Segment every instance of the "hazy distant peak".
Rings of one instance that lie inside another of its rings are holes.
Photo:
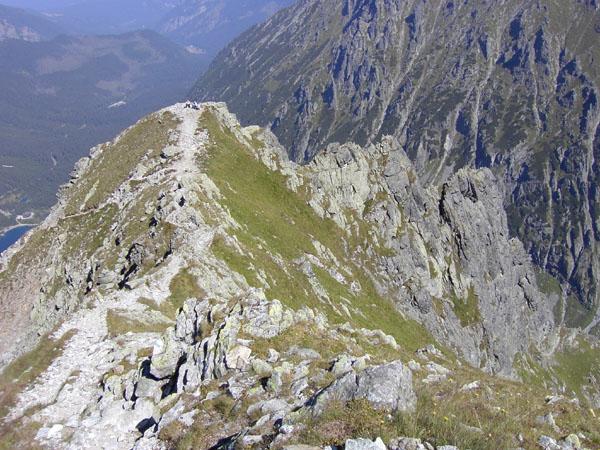
[[[34,12],[2,5],[0,5],[0,41],[8,39],[18,39],[32,42],[36,42],[49,39],[61,33],[62,31],[59,26],[47,19],[42,15]]]

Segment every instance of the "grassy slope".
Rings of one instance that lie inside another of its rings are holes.
[[[46,229],[34,230],[19,252],[11,259],[6,270],[0,273],[0,286],[8,290],[14,285],[18,285],[20,277],[30,268],[45,267],[52,245],[60,249],[52,263],[58,274],[43,288],[47,301],[52,302],[58,291],[67,287],[65,279],[62,275],[61,265],[94,260],[111,270],[116,270],[119,252],[134,242],[149,236],[149,227],[146,218],[146,205],[155,201],[162,186],[153,186],[141,193],[121,211],[108,201],[112,192],[129,178],[130,172],[143,157],[160,158],[160,152],[169,142],[169,130],[176,128],[178,121],[171,113],[159,115],[150,115],[134,127],[127,130],[119,141],[104,146],[101,153],[92,163],[84,178],[80,179],[64,194],[68,200],[65,209],[66,217],[59,220],[56,226]],[[18,358],[0,374],[0,422],[14,403],[16,396],[46,370],[54,358],[59,355],[66,338],[58,342],[43,337],[37,347]],[[127,315],[115,310],[108,313],[108,323],[111,335],[120,334],[126,331],[163,331],[170,323],[149,323],[133,320]],[[190,287],[189,274],[184,272],[174,277],[171,287],[173,295],[157,309],[172,321],[177,311],[185,299],[183,292],[199,293]],[[23,427],[13,427],[2,425],[0,429],[0,448],[12,448],[21,440],[27,448],[35,434],[30,425]],[[160,251],[162,245],[166,248],[172,229],[166,225],[159,228],[151,240]],[[123,215],[123,237],[119,247],[111,240],[107,241],[119,213]],[[86,286],[78,286],[81,296]],[[130,182],[134,189],[136,183]]]
[[[17,427],[12,423],[3,423],[10,410],[16,403],[18,393],[22,391],[41,375],[50,365],[54,359],[60,355],[64,347],[72,335],[67,332],[61,339],[55,340],[47,336],[42,338],[36,348],[16,359],[0,373],[0,450],[16,449],[20,448],[27,449],[39,448],[33,440],[39,425],[32,421],[25,419],[21,426]],[[24,414],[28,417],[31,412],[29,411]]]
[[[339,304],[342,297],[350,300],[353,307],[358,309],[362,314],[353,314],[352,323],[358,327],[378,328],[395,337],[400,345],[412,352],[433,340],[420,325],[401,316],[390,301],[378,295],[370,279],[361,268],[363,261],[357,259],[356,248],[346,248],[347,234],[332,221],[320,219],[301,195],[287,189],[284,176],[268,169],[253,156],[235,137],[230,130],[223,130],[214,114],[208,112],[203,115],[201,126],[208,130],[213,144],[210,150],[210,158],[205,162],[207,173],[219,188],[223,197],[223,203],[235,220],[242,225],[242,230],[227,230],[236,236],[246,254],[241,254],[222,241],[216,241],[212,250],[235,270],[244,275],[250,284],[258,285],[255,271],[262,269],[267,275],[269,286],[268,293],[270,297],[279,299],[294,310],[305,305],[323,310],[334,323],[342,323],[348,320],[347,315],[340,315],[327,304],[320,302],[307,285],[306,277],[292,261],[306,254],[317,254],[312,241],[317,241],[330,249],[342,266],[350,268],[352,275],[351,279],[359,282],[362,288],[360,293],[352,293],[347,286],[341,284],[329,275],[328,271],[315,269],[316,276],[334,304]]]

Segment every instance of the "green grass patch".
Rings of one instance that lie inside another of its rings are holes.
[[[542,293],[549,295],[556,295],[560,296],[562,293],[562,289],[560,283],[556,278],[549,274],[539,269],[535,271],[536,279],[538,286]]]
[[[105,207],[88,213],[67,218],[60,221],[59,226],[60,232],[69,234],[69,238],[66,242],[62,250],[63,255],[78,255],[85,258],[91,257],[97,250],[101,248],[104,240],[110,233],[118,212],[118,208],[114,205],[106,205]]]
[[[432,261],[428,261],[428,264],[430,276],[433,279],[438,278],[439,274],[436,269]]]
[[[183,269],[170,281],[170,292],[171,294],[167,300],[160,305],[160,311],[166,316],[174,319],[186,300],[192,298],[202,299],[207,294],[199,286],[196,279],[187,269]]]
[[[591,322],[595,315],[593,311],[585,306],[573,295],[571,295],[566,299],[565,314],[565,326],[572,328],[586,328]]]
[[[54,340],[47,336],[42,338],[35,348],[17,358],[4,369],[0,375],[0,419],[5,418],[9,411],[15,404],[18,394],[38,378],[63,351],[64,347],[70,338],[73,336],[74,332],[68,332],[58,340]]]
[[[524,383],[528,385],[540,388],[548,388],[554,384],[552,377],[552,375],[548,369],[544,367],[531,355],[517,354],[514,360],[513,365],[517,373]]]
[[[169,449],[182,450],[191,450],[215,448],[222,440],[235,434],[250,422],[246,412],[250,404],[247,399],[236,399],[222,389],[220,395],[210,400],[199,401],[188,397],[189,408],[199,410],[191,426],[185,426],[179,421],[175,421],[162,429],[159,434],[160,439],[166,442]],[[213,391],[218,387],[214,385],[203,386],[202,393],[206,394],[209,390]]]
[[[138,163],[141,158],[148,153],[150,158],[158,158],[162,149],[169,144],[169,131],[176,128],[179,122],[173,114],[166,112],[160,116],[151,115],[145,118],[133,127],[124,132],[123,136],[115,143],[104,144],[100,154],[93,160],[82,178],[69,190],[70,198],[65,210],[67,214],[73,214],[83,210],[91,209],[97,207],[128,178],[130,172]]]
[[[566,349],[556,354],[557,365],[553,367],[553,369],[560,381],[564,383],[568,390],[575,393],[582,401],[585,397],[582,395],[584,386],[589,385],[589,379],[592,377],[599,381],[600,377],[600,349],[592,347],[585,339],[579,339],[577,348],[570,349]]]
[[[361,288],[360,293],[354,293],[346,286],[340,283],[324,270],[314,267],[315,274],[334,302],[341,304],[343,298],[351,300],[351,306],[358,309],[362,314],[354,314],[351,322],[356,326],[370,329],[377,328],[394,337],[404,350],[411,354],[419,348],[434,341],[430,334],[416,321],[409,319],[405,319],[391,302],[379,296],[371,280],[368,276],[357,270],[355,279],[359,281]],[[342,320],[347,320],[345,315]]]
[[[468,290],[467,297],[466,299],[460,299],[454,293],[450,296],[453,304],[453,309],[461,324],[461,326],[465,327],[482,322],[479,307],[479,302],[477,294],[475,292],[474,286],[470,286]]]
[[[298,438],[298,442],[321,446],[330,445],[343,445],[348,438],[382,438],[385,443],[400,436],[419,438],[436,446],[450,445],[473,450],[504,449],[520,447],[530,449],[538,448],[537,441],[542,434],[559,439],[565,435],[557,433],[548,426],[537,424],[536,417],[552,413],[558,425],[566,434],[583,432],[586,437],[583,441],[584,447],[598,448],[600,423],[589,411],[567,401],[549,406],[544,400],[547,392],[537,387],[492,377],[470,368],[456,368],[452,377],[437,386],[415,383],[418,401],[415,412],[394,414],[376,410],[365,401],[355,401],[347,403],[332,402],[324,413],[317,418],[308,417],[303,420],[307,426]],[[479,379],[482,388],[466,392],[461,390],[462,385]],[[521,444],[517,439],[520,434],[524,440]]]
[[[156,300],[143,298],[138,301],[151,309],[159,312],[169,319],[174,321],[177,317],[177,315],[187,299],[192,298],[203,299],[206,295],[205,291],[199,287],[195,276],[190,273],[188,269],[182,269],[178,274],[174,276],[170,283],[170,296],[159,304]]]
[[[316,240],[332,251],[336,258],[353,272],[353,278],[361,284],[362,292],[356,297],[327,274],[319,279],[335,302],[342,296],[352,301],[352,306],[359,309],[365,316],[355,315],[354,325],[372,327],[374,323],[385,332],[394,336],[399,343],[412,351],[426,343],[434,342],[431,336],[417,323],[403,319],[391,302],[378,295],[373,284],[363,269],[368,262],[356,260],[355,248],[369,238],[366,234],[359,240],[350,238],[332,220],[320,218],[308,204],[304,196],[287,189],[285,177],[281,173],[270,170],[254,157],[249,147],[259,145],[255,143],[246,145],[240,142],[231,129],[224,129],[213,112],[206,111],[200,121],[200,126],[208,131],[212,143],[209,150],[209,156],[202,164],[207,173],[219,189],[223,197],[222,202],[236,221],[242,225],[243,230],[227,230],[236,236],[242,247],[247,251],[243,254],[218,239],[213,244],[213,252],[234,270],[243,275],[250,284],[257,285],[256,270],[261,269],[267,274],[269,286],[267,292],[270,297],[279,299],[294,310],[306,305],[325,311],[334,323],[348,320],[346,316],[333,313],[331,308],[320,301],[312,291],[304,274],[290,262],[307,253],[316,253],[312,242]],[[349,241],[350,249],[343,244]]]
[[[333,221],[320,219],[300,197],[286,188],[285,177],[280,173],[271,171],[253,156],[245,146],[239,142],[231,130],[223,129],[214,114],[206,111],[201,120],[201,126],[207,129],[211,138],[210,156],[206,162],[206,172],[215,183],[224,197],[224,203],[235,220],[247,228],[251,235],[263,240],[272,253],[277,253],[289,260],[296,258],[308,249],[312,249],[312,241],[309,232],[302,230],[310,230],[317,239],[325,238],[326,243],[339,233]]]
[[[340,354],[351,350],[344,343],[339,340],[332,340],[328,334],[309,324],[295,324],[281,333],[271,339],[259,338],[252,337],[253,342],[252,347],[254,353],[261,358],[266,359],[268,355],[268,350],[273,349],[281,353],[288,351],[293,345],[302,348],[309,348],[317,351],[323,359],[328,361]]]
[[[157,321],[147,322],[133,318],[128,311],[114,310],[109,310],[106,317],[107,327],[109,336],[112,337],[123,335],[129,332],[136,333],[161,333],[165,331],[171,323]]]
[[[21,269],[25,270],[29,267],[35,267],[42,259],[46,257],[51,245],[55,242],[58,234],[55,229],[47,230],[42,230],[35,228],[29,232],[27,242],[23,245],[18,253],[14,254],[7,264],[6,270],[0,272],[0,281],[7,290],[11,283],[21,278]]]
[[[242,254],[232,247],[227,245],[221,236],[216,236],[211,245],[211,250],[216,257],[226,263],[231,269],[244,277],[247,283],[254,286],[258,286],[259,284],[256,277],[256,271],[253,262],[253,258]]]
[[[343,446],[348,438],[367,438],[374,439],[381,436],[383,440],[391,439],[391,425],[386,412],[376,410],[365,400],[355,400],[345,404],[337,401],[331,403],[321,416],[308,421],[306,429],[301,432],[299,442],[321,446]]]
[[[0,450],[42,450],[43,448],[34,438],[42,425],[34,421],[28,421],[22,425],[8,424],[4,424],[0,425]]]

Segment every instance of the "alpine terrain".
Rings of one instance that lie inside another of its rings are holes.
[[[40,446],[52,448],[301,448],[291,444],[338,445],[354,448],[440,448],[445,444],[471,448],[560,448],[600,445],[600,425],[594,415],[600,399],[597,380],[600,351],[592,337],[557,325],[551,309],[561,302],[560,291],[550,290],[517,238],[510,238],[496,179],[489,169],[462,169],[440,186],[423,183],[399,142],[391,136],[366,146],[332,144],[304,167],[291,162],[273,134],[255,126],[242,128],[223,103],[179,104],[150,115],[79,162],[50,216],[2,256],[0,277],[3,444],[9,448]]]
[[[600,149],[600,111],[598,105],[600,33],[600,4],[594,0],[501,0],[497,1],[343,0],[301,0],[229,45],[197,84],[191,96],[198,100],[215,99],[226,101],[244,123],[257,123],[270,127],[298,163],[310,161],[331,142],[377,143],[386,135],[396,136],[423,181],[440,185],[463,167],[490,167],[502,187],[510,234],[519,237],[536,265],[558,279],[568,292],[565,323],[600,334],[598,277],[600,272],[598,216],[599,211],[597,155]]]
[[[156,25],[157,30],[175,41],[185,45],[191,46],[206,55],[211,59],[228,43],[255,24],[262,22],[279,10],[292,4],[294,0],[180,0],[177,5],[160,18]]]
[[[73,32],[83,34],[118,34],[146,29],[158,32],[177,43],[186,46],[203,56],[207,64],[224,46],[241,33],[256,24],[263,21],[280,9],[292,4],[294,0],[70,0],[66,1],[52,0],[3,0],[4,3],[31,8],[44,14],[49,20]]]
[[[525,1],[301,0],[241,36],[220,54],[190,95],[203,100],[178,103],[152,112],[78,161],[48,216],[0,256],[0,449],[265,450],[600,450],[600,343],[597,335],[595,154],[600,144],[596,65],[598,8],[595,1]],[[81,97],[127,86],[128,77],[105,78],[106,62],[97,61],[69,79],[96,83],[77,92]],[[49,54],[28,69],[48,82],[79,59]],[[123,65],[136,56],[146,63],[156,53],[126,44],[117,52]],[[109,113],[126,106],[117,101],[101,108]],[[137,44],[151,33],[130,34]]]
[[[59,27],[41,15],[17,8],[0,5],[0,42],[9,39],[20,39],[28,41],[37,41],[49,39],[58,35],[62,31]]]

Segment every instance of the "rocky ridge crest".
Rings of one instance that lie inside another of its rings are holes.
[[[519,240],[510,239],[500,193],[490,170],[463,169],[440,188],[423,186],[410,160],[393,137],[363,148],[353,144],[332,145],[305,167],[292,163],[272,133],[256,127],[243,128],[222,103],[175,105],[147,117],[79,162],[50,217],[0,259],[1,350],[5,367],[0,392],[9,438],[20,432],[51,448],[92,448],[100,441],[106,448],[231,447],[281,448],[295,443],[317,442],[316,436],[328,436],[333,442],[361,431],[344,431],[345,436],[331,436],[337,407],[356,424],[359,414],[380,419],[386,431],[403,429],[396,420],[418,413],[426,393],[450,390],[460,397],[481,387],[474,377],[502,385],[493,396],[519,387],[490,374],[512,377],[534,376],[539,363],[548,369],[561,342],[550,307],[560,299],[541,293],[534,269]],[[493,435],[500,443],[517,439],[504,431]],[[582,345],[576,332],[570,334],[572,346]],[[581,392],[591,398],[594,392],[586,384]],[[465,431],[475,443],[479,431]],[[560,407],[577,408],[561,398]],[[577,409],[577,418],[591,413]]]

